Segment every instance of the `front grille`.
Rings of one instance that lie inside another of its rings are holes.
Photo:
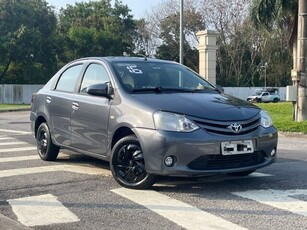
[[[226,155],[227,156],[221,155],[205,155],[198,158],[194,160],[188,164],[188,168],[195,170],[212,170],[227,169],[231,169],[241,167],[246,167],[260,164],[264,162],[265,162],[265,154],[262,152],[253,152],[255,153],[248,154]]]
[[[204,130],[209,133],[214,134],[224,135],[231,136],[245,135],[251,133],[255,131],[259,128],[261,119],[259,115],[250,119],[242,121],[224,121],[208,120],[199,118],[191,117],[189,118],[195,123]],[[237,123],[241,125],[242,126],[242,130],[240,132],[236,133],[234,132],[229,128],[232,123]]]

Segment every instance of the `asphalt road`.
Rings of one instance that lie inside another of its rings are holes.
[[[35,147],[35,141],[30,132],[29,112],[0,113],[0,229],[132,229],[260,229],[280,230],[285,229],[307,229],[307,137],[302,135],[290,135],[281,133],[279,136],[278,159],[276,163],[247,177],[213,176],[199,179],[163,178],[150,190],[140,191],[124,189],[114,181],[110,173],[108,163],[67,151],[62,151],[55,162],[44,162],[38,158]]]

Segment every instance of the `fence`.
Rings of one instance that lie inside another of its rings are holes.
[[[13,85],[3,84],[5,85],[0,85],[0,103],[3,104],[30,104],[31,100],[32,93],[36,92],[39,89],[43,87],[43,85]],[[229,94],[236,97],[246,100],[248,96],[254,94],[256,89],[261,89],[258,87],[224,87],[225,93]],[[286,87],[280,87],[279,90],[281,101],[285,101],[286,99]]]
[[[246,100],[248,96],[255,94],[255,91],[263,88],[257,87],[225,87],[224,89],[226,94],[228,94],[237,97],[241,99]],[[279,88],[279,92],[280,100],[282,101],[286,101],[286,87],[281,87]]]
[[[30,104],[31,102],[32,93],[36,92],[39,89],[43,87],[43,85],[13,85],[3,84],[5,85],[0,85],[0,103],[3,104]]]

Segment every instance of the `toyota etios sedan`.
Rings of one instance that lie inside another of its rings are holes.
[[[65,148],[95,157],[109,162],[111,171],[116,181],[124,187],[139,189],[147,188],[154,184],[158,176],[201,176],[220,173],[246,176],[259,168],[269,165],[275,161],[277,144],[277,133],[268,114],[252,104],[225,94],[219,89],[185,66],[173,62],[154,59],[127,57],[96,57],[76,60],[68,64],[55,74],[47,84],[33,96],[32,102],[31,123],[33,133],[37,141],[37,148],[40,158],[47,161],[55,160],[61,148]]]

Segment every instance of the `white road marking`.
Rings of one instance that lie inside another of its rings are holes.
[[[31,132],[21,131],[16,130],[12,130],[0,129],[0,132],[12,133],[21,134],[33,134]]]
[[[111,190],[111,191],[119,195],[143,206],[151,210],[175,223],[180,226],[188,230],[197,230],[199,229],[214,230],[218,229],[223,230],[240,230],[247,229],[232,223],[222,218],[209,213],[192,206],[180,201],[176,200],[164,195],[157,192],[148,190],[144,191],[140,190],[131,190],[123,188]]]
[[[55,172],[63,171],[76,173],[92,175],[110,175],[110,171],[105,169],[94,167],[75,165],[47,165],[49,166],[45,166],[26,168],[11,169],[5,170],[1,170],[0,173],[0,178],[10,177],[15,176],[25,175],[38,173]]]
[[[187,179],[172,181],[163,181],[162,179],[161,183],[156,183],[156,185],[164,187],[175,186],[181,184],[188,184],[205,183],[209,183],[207,182],[214,183],[219,183],[225,181],[241,180],[243,178],[263,177],[271,177],[274,175],[270,174],[268,174],[255,172],[247,176],[241,176],[243,177],[237,176],[218,175],[214,176],[214,175],[206,177],[200,178],[198,180],[192,181]]]
[[[11,205],[14,212],[18,218],[21,223],[26,226],[32,226],[47,225],[63,223],[68,223],[80,221],[80,219],[66,208],[62,203],[58,201],[56,197],[50,194],[35,196],[8,200],[9,204]]]
[[[4,149],[0,149],[0,153],[4,153],[15,152],[21,151],[20,152],[34,150],[38,149],[35,147],[22,147],[20,148],[12,148]]]
[[[39,157],[38,154],[35,155],[20,156],[14,157],[4,157],[0,158],[0,163],[15,162],[22,161],[33,160],[37,160],[41,158]],[[60,153],[57,159],[70,159],[70,156],[63,153]]]
[[[296,198],[293,196],[298,196],[300,195],[307,196],[307,190],[300,189],[296,190],[277,190],[270,189],[266,190],[251,190],[243,192],[234,192],[233,194],[246,198],[251,199],[264,204],[272,206],[276,208],[288,211],[297,214],[305,216],[307,216],[307,202]]]
[[[273,175],[272,174],[268,174],[256,172],[255,172],[245,177],[272,177]]]
[[[27,144],[29,143],[24,142],[3,142],[5,143],[0,143],[0,146],[17,145]]]
[[[0,163],[15,162],[21,161],[34,160],[40,159],[38,155],[30,155],[32,156],[28,156],[14,157],[4,158],[0,158]]]
[[[0,137],[0,141],[5,140],[10,140],[15,138],[4,136],[6,137]]]

